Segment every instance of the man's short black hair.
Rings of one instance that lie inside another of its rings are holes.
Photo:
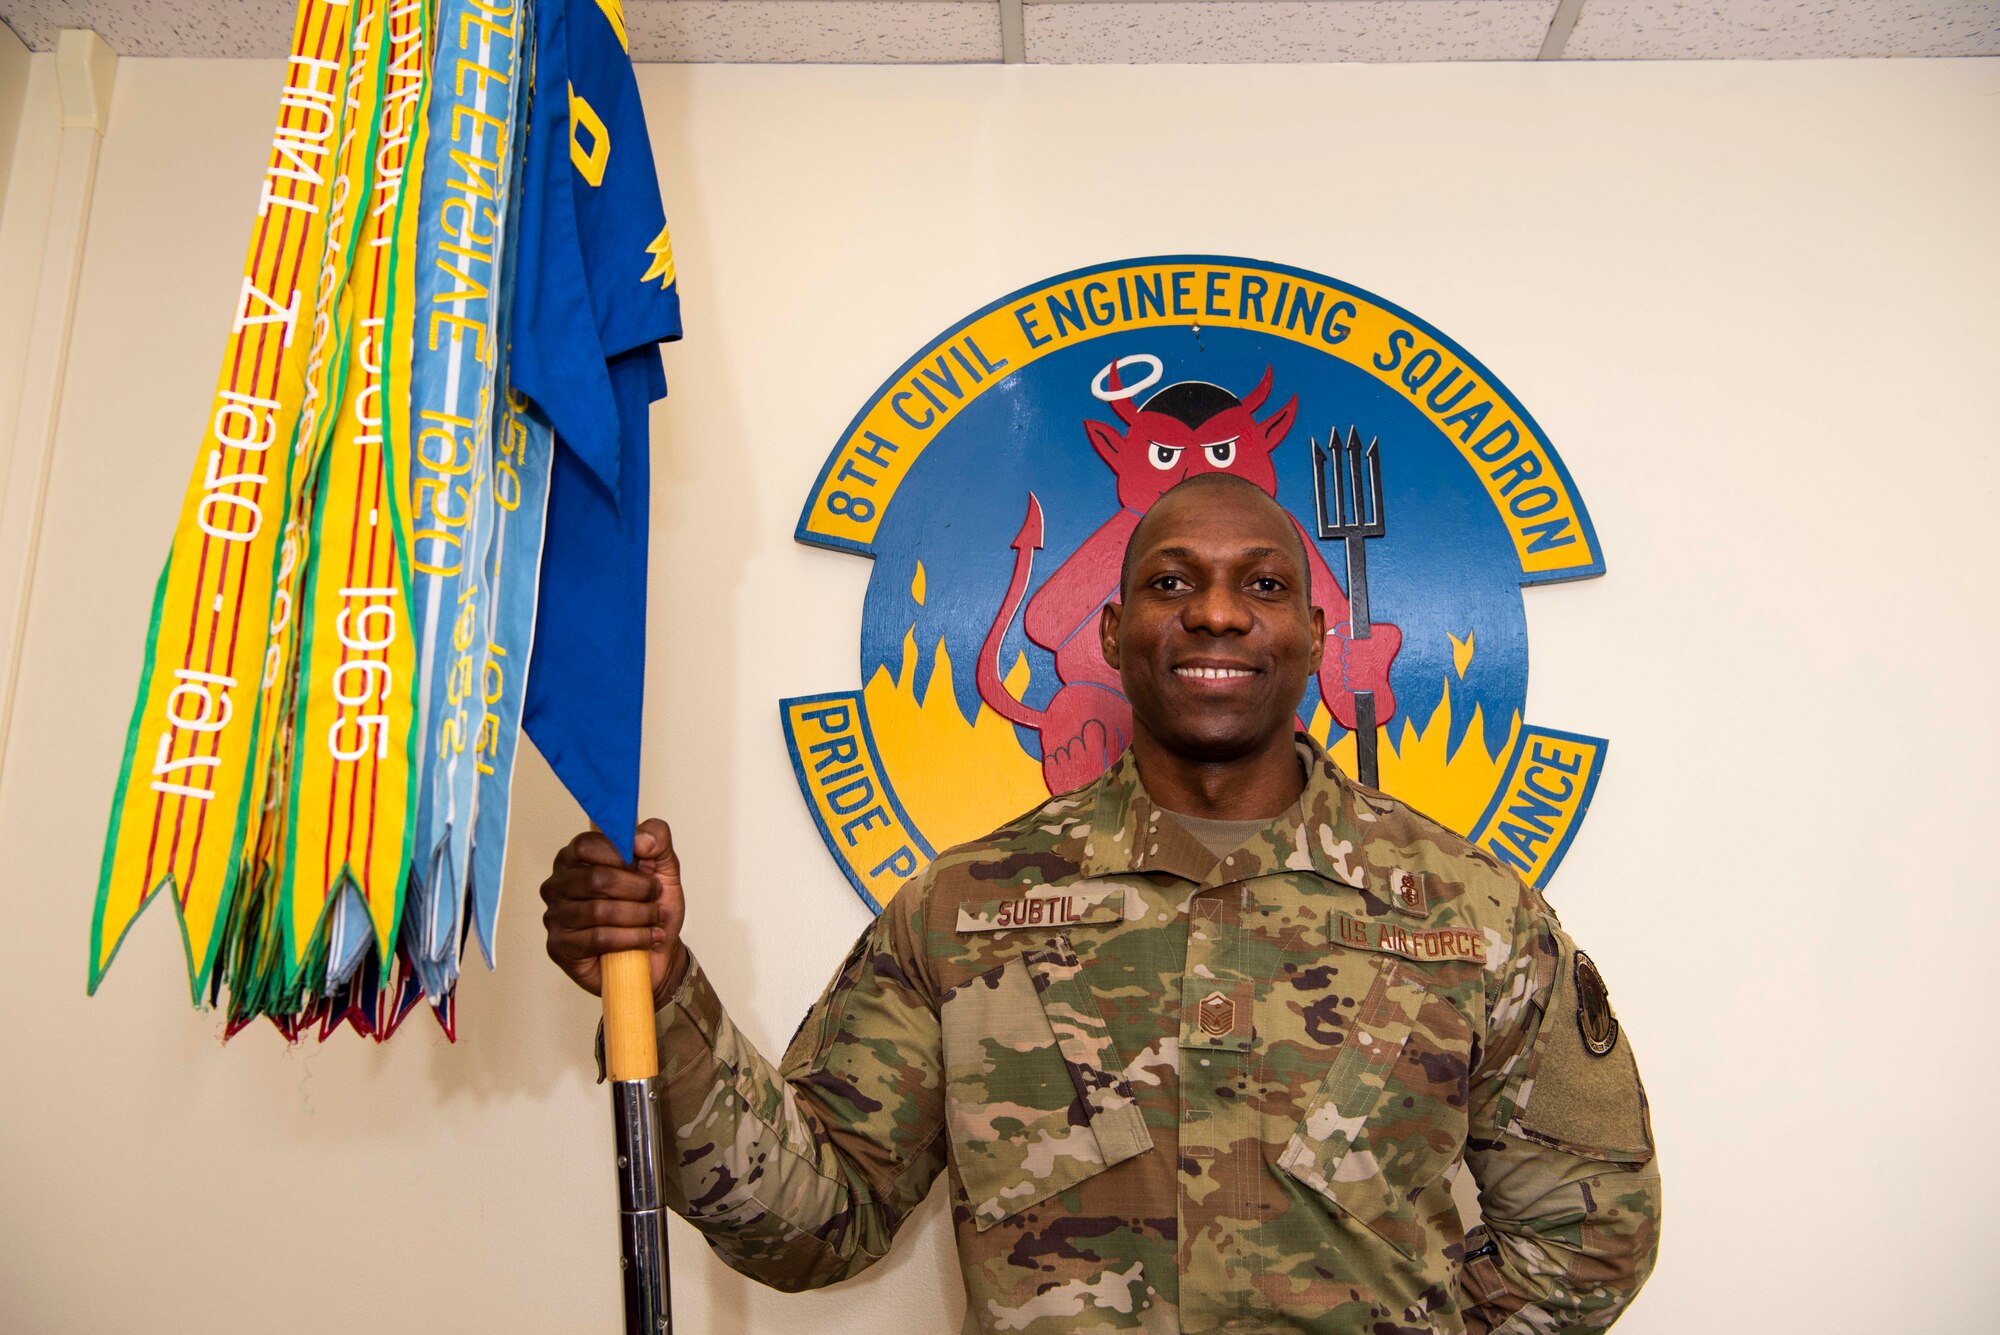
[[[1155,508],[1169,496],[1188,488],[1199,489],[1223,485],[1246,488],[1266,503],[1278,509],[1286,518],[1286,530],[1296,548],[1307,601],[1311,602],[1311,565],[1299,527],[1290,514],[1275,498],[1254,483],[1238,475],[1222,472],[1203,472],[1191,475],[1167,490],[1154,504]],[[1125,597],[1141,533],[1154,511],[1149,508],[1129,537],[1122,559],[1119,582],[1120,601]]]

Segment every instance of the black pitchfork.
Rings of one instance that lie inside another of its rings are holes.
[[[1311,442],[1319,539],[1344,541],[1347,567],[1347,595],[1350,611],[1351,639],[1366,640],[1371,634],[1365,542],[1385,533],[1378,440],[1371,437],[1364,449],[1357,430],[1351,424],[1344,443],[1336,430],[1330,430],[1329,451],[1314,438]],[[1358,779],[1367,786],[1378,787],[1377,732],[1373,691],[1354,691]],[[1326,473],[1329,462],[1333,463],[1334,501],[1331,515],[1327,503]]]

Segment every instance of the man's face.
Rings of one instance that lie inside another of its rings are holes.
[[[1138,728],[1172,754],[1197,763],[1227,762],[1265,749],[1279,736],[1289,739],[1307,679],[1320,665],[1324,629],[1323,614],[1310,604],[1297,531],[1278,503],[1246,487],[1216,486],[1172,492],[1154,506],[1135,535],[1130,580],[1122,603],[1105,607],[1100,629],[1106,662],[1118,670]]]

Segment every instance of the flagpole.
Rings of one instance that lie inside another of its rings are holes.
[[[638,950],[609,953],[600,959],[607,1076],[611,1081],[620,1205],[621,1259],[626,1335],[670,1335],[672,1327],[665,1224],[667,1213],[659,1181],[666,1161],[666,1098],[660,1083],[649,953]]]

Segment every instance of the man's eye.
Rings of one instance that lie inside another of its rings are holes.
[[[1186,582],[1182,577],[1172,574],[1167,574],[1157,577],[1153,582],[1155,587],[1170,592],[1185,587]]]
[[[1275,577],[1261,577],[1254,581],[1254,586],[1258,591],[1268,593],[1283,592],[1286,586],[1283,581]]]

